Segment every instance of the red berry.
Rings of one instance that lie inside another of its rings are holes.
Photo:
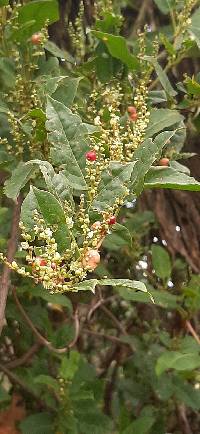
[[[46,266],[47,265],[47,261],[44,259],[40,259],[39,263],[41,267],[42,266]]]
[[[33,45],[37,45],[41,44],[41,35],[40,33],[36,33],[31,36],[31,41]]]
[[[132,113],[130,114],[130,118],[132,121],[136,121],[138,117],[137,113],[135,112],[136,113]]]
[[[111,216],[109,220],[108,221],[109,226],[110,225],[114,225],[116,222],[116,217],[115,216]]]
[[[88,151],[86,154],[86,159],[89,161],[95,161],[97,157],[96,154],[96,152],[94,151]]]
[[[127,111],[131,114],[136,113],[136,108],[133,106],[129,106],[127,109]]]
[[[164,157],[165,158],[160,159],[158,163],[159,166],[169,166],[169,164],[170,160],[168,158]]]

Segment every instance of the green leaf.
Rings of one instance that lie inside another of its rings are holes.
[[[113,251],[118,250],[123,247],[127,246],[131,248],[132,244],[132,238],[128,229],[124,226],[117,223],[113,226],[111,234],[107,235],[103,243],[103,247],[108,249],[109,250]]]
[[[60,249],[63,250],[70,246],[70,232],[67,227],[66,222],[65,214],[61,204],[59,202],[51,193],[33,187],[33,191],[36,198],[39,209],[46,224],[51,226],[54,225],[58,225],[58,228],[54,234],[56,240]]]
[[[197,81],[196,82],[194,78],[187,77],[187,78],[184,83],[186,84],[187,92],[191,95],[193,95],[199,97],[200,95],[200,85]]]
[[[178,305],[179,298],[175,295],[171,294],[167,291],[160,291],[150,288],[150,292],[135,292],[128,290],[123,290],[125,289],[119,287],[117,290],[122,298],[123,298],[128,301],[138,302],[143,303],[148,303],[153,301],[156,305],[165,309],[175,309],[179,306]]]
[[[81,78],[81,77],[76,78],[66,77],[60,82],[60,83],[55,91],[52,96],[54,99],[64,104],[65,106],[70,107],[72,106],[76,95]]]
[[[189,177],[189,176],[182,172],[178,172],[171,168],[165,168],[155,167],[151,168],[145,178],[145,188],[163,188],[181,190],[200,191],[200,183],[196,181],[193,177]]]
[[[127,163],[123,164],[118,162],[110,162],[109,167],[102,174],[102,178],[98,189],[98,193],[93,203],[92,202],[92,207],[98,210],[104,210],[114,204],[117,197],[118,198],[123,197],[126,190],[126,185],[130,179],[133,168],[135,162]]]
[[[59,48],[53,41],[47,40],[47,41],[45,44],[44,48],[56,57],[63,59],[71,63],[75,63],[75,62],[72,57],[66,50],[62,49]]]
[[[65,215],[61,203],[50,193],[33,187],[31,188],[22,205],[21,214],[21,220],[29,230],[32,230],[34,225],[33,215],[34,209],[38,210],[41,214],[47,226],[57,225],[58,229],[54,232],[54,236],[58,244],[58,248],[60,252],[64,251],[66,249],[70,246],[70,233],[67,226],[66,221]]]
[[[48,375],[41,374],[41,375],[36,376],[34,379],[34,383],[38,384],[42,384],[48,386],[53,389],[59,392],[60,387],[58,382],[57,381],[57,380],[52,377]]]
[[[5,391],[7,390],[3,390],[5,389],[0,385],[0,403],[7,402],[11,401],[10,400],[10,395]]]
[[[32,22],[31,26],[29,26],[28,33],[25,34],[26,38],[31,36],[33,33],[37,32],[43,28],[46,24],[48,19],[48,24],[51,24],[59,19],[58,4],[57,0],[35,0],[37,1],[32,1],[24,5],[19,9],[18,14],[19,12],[18,21],[20,26],[28,22]],[[15,32],[15,37],[17,37],[18,32]]]
[[[89,279],[91,280],[86,280],[82,282],[81,282],[74,287],[73,291],[93,291],[91,292],[95,293],[95,288],[98,283],[98,280],[96,279]]]
[[[158,376],[160,375],[164,372],[169,369],[173,369],[179,371],[185,371],[190,370],[188,371],[198,368],[200,365],[200,356],[196,353],[190,353],[186,354],[175,351],[165,351],[158,359],[156,365],[156,373]]]
[[[2,7],[8,5],[9,1],[10,0],[0,0],[0,7]]]
[[[177,95],[177,93],[173,88],[167,76],[167,75],[155,58],[154,58],[150,56],[144,56],[144,59],[150,62],[153,66],[155,70],[159,80],[163,88],[169,96],[173,97],[173,96]]]
[[[152,109],[151,112],[149,120],[149,124],[147,128],[145,138],[149,138],[153,136],[166,128],[168,128],[175,124],[181,122],[183,119],[183,117],[178,111],[174,110],[166,109],[160,108],[162,109]]]
[[[53,427],[53,420],[52,416],[48,413],[42,412],[34,414],[33,414],[24,419],[20,424],[20,429],[22,433],[23,434],[54,434],[55,431]]]
[[[34,297],[39,297],[48,302],[52,304],[57,304],[61,306],[66,307],[71,313],[72,311],[72,305],[70,299],[66,296],[62,294],[52,294],[42,286],[43,287],[37,286],[33,286],[35,287],[31,288],[31,296]],[[25,291],[29,292],[30,291],[28,287],[27,289],[25,286],[23,293]]]
[[[172,269],[170,257],[166,249],[158,245],[153,244],[151,247],[152,255],[152,261],[153,267],[155,270],[156,275],[162,279],[168,279],[170,278]]]
[[[12,199],[16,199],[19,195],[20,191],[26,184],[33,174],[34,172],[34,166],[30,164],[26,166],[26,163],[20,162],[17,167],[17,168],[13,170],[11,177],[5,182],[4,191],[5,195]]]
[[[66,107],[61,103],[51,98],[49,98],[47,106],[47,127],[49,140],[52,145],[51,152],[51,156],[52,160],[55,165],[61,165],[65,169],[64,172],[69,184],[73,189],[82,190],[86,190],[87,188],[86,182],[84,178],[83,170],[85,166],[85,152],[89,149],[85,141],[85,137],[87,134],[87,128],[83,125],[79,116],[72,113],[71,110]]]
[[[59,373],[62,378],[69,381],[70,380],[72,380],[75,374],[78,369],[80,361],[80,354],[76,351],[71,351],[68,358],[68,356],[66,356],[62,357],[62,359]]]
[[[198,8],[194,13],[191,18],[191,23],[188,29],[189,32],[196,42],[199,49],[200,47],[200,28],[199,24],[200,20],[200,8]]]
[[[136,57],[129,52],[126,42],[125,38],[121,36],[117,36],[106,33],[99,31],[92,31],[93,34],[99,39],[104,42],[110,54],[114,57],[118,59],[123,63],[131,70],[138,70],[139,68],[139,62]]]
[[[171,10],[176,6],[175,0],[154,0],[155,3],[160,10],[163,14],[168,14],[170,11]]]
[[[104,286],[109,286],[126,288],[127,293],[131,293],[132,291],[133,290],[145,292],[147,292],[147,289],[144,283],[140,281],[136,281],[127,279],[102,279],[97,283]]]
[[[148,434],[153,425],[153,424],[155,421],[155,417],[151,416],[142,416],[137,419],[137,420],[133,422],[124,430],[123,430],[122,434]]]
[[[131,180],[132,184],[132,190],[138,195],[142,191],[144,183],[144,179],[146,174],[155,160],[159,159],[161,155],[162,150],[167,143],[174,135],[176,131],[166,131],[159,134],[153,141],[150,139],[146,139],[136,150],[134,154],[134,159],[136,162],[133,168]]]

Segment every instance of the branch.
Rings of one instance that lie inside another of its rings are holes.
[[[18,309],[34,334],[37,338],[41,345],[45,346],[50,351],[58,354],[62,354],[69,351],[69,349],[73,347],[77,341],[79,334],[79,326],[78,311],[75,312],[75,317],[74,315],[75,323],[75,338],[66,347],[60,348],[55,348],[50,341],[49,341],[43,336],[40,333],[30,319],[25,311],[18,298],[16,293],[16,289],[14,287],[13,290],[13,294],[15,302],[18,308]]]
[[[200,345],[200,339],[196,332],[192,326],[190,322],[190,321],[187,320],[186,323],[186,327],[187,329],[192,335],[198,344]]]
[[[47,406],[33,390],[22,381],[17,375],[12,372],[6,367],[2,364],[0,362],[0,370],[5,373],[10,380],[14,383],[17,384],[24,390],[34,398],[36,402],[37,402],[44,408],[46,408],[50,410],[50,411],[54,411],[56,410],[52,407]]]
[[[114,343],[120,344],[123,345],[130,346],[132,350],[132,346],[127,342],[126,342],[119,338],[115,336],[109,335],[99,332],[97,332],[87,329],[84,328],[83,331],[84,332],[93,336],[98,337],[96,338],[101,338],[106,339]]]
[[[19,196],[14,206],[13,211],[11,230],[11,235],[9,240],[8,243],[7,258],[10,263],[13,261],[16,250],[17,244],[17,240],[19,227],[20,213],[22,200],[21,196]],[[10,281],[10,277],[11,269],[5,264],[3,268],[2,277],[1,275],[0,294],[0,335],[1,333],[4,325],[5,317],[5,311],[8,293]]]
[[[37,352],[41,346],[41,343],[37,342],[31,346],[27,352],[20,357],[14,360],[12,360],[6,364],[6,368],[13,369],[20,366],[25,364],[31,359],[33,355],[37,353]]]
[[[109,317],[118,329],[123,335],[127,335],[127,332],[126,331],[118,320],[109,309],[105,306],[101,305],[100,307],[103,312]]]
[[[186,409],[184,404],[181,404],[177,406],[178,414],[179,419],[183,434],[193,434],[191,429],[187,418]]]

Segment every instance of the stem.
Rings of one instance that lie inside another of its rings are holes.
[[[11,235],[9,240],[8,243],[7,258],[9,263],[13,261],[17,246],[17,242],[19,227],[20,213],[22,200],[21,196],[19,196],[14,206],[12,220],[11,231]],[[5,311],[8,293],[10,282],[10,277],[11,269],[5,264],[3,268],[2,277],[1,275],[0,294],[0,334],[1,334],[5,319]]]
[[[78,313],[75,313],[75,338],[66,347],[60,348],[55,348],[50,341],[49,341],[43,336],[40,333],[36,328],[26,313],[17,296],[15,287],[14,289],[13,287],[13,294],[15,301],[16,304],[20,312],[34,334],[37,338],[40,343],[45,347],[49,349],[48,350],[57,354],[62,354],[68,352],[70,348],[71,348],[76,344],[79,334],[79,326]]]

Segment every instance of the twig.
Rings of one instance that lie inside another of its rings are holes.
[[[100,307],[103,312],[109,317],[118,329],[123,335],[127,335],[127,333],[125,329],[123,327],[118,320],[108,308],[102,305]]]
[[[186,320],[186,327],[187,329],[192,335],[198,344],[200,345],[200,339],[196,332],[192,326],[190,322],[191,321]]]
[[[112,296],[105,298],[101,298],[93,305],[89,311],[87,316],[87,320],[90,321],[91,317],[96,310],[97,309],[102,305],[107,303],[111,301],[116,298],[116,295],[112,295]]]
[[[27,352],[20,357],[7,363],[6,364],[6,368],[13,369],[20,366],[25,364],[31,359],[33,355],[37,353],[37,352],[41,346],[41,343],[39,342],[37,342],[32,345],[32,346]]]
[[[14,289],[13,287],[13,294],[15,301],[16,304],[20,312],[34,334],[37,337],[38,341],[50,351],[58,354],[62,354],[68,351],[73,346],[74,346],[78,338],[79,332],[79,325],[78,314],[79,313],[75,314],[75,337],[71,343],[70,343],[66,346],[62,348],[55,348],[50,341],[48,341],[45,337],[41,335],[34,325],[31,320],[26,313],[17,296],[15,287]]]
[[[79,318],[78,313],[78,309],[76,309],[74,316],[75,333],[74,339],[73,339],[70,344],[69,342],[68,348],[70,348],[74,347],[77,341],[79,336],[80,326]]]
[[[189,424],[186,412],[186,409],[184,404],[181,404],[177,406],[178,413],[179,419],[181,425],[182,431],[183,434],[193,434]]]
[[[131,346],[132,345],[128,343],[117,337],[112,335],[108,335],[103,333],[94,331],[87,329],[84,328],[83,331],[84,332],[91,335],[96,336],[94,337],[106,339],[114,343],[118,343],[118,344]]]
[[[0,362],[0,371],[4,372],[7,376],[12,382],[17,384],[24,390],[29,394],[43,407],[47,408],[51,411],[55,411],[56,410],[52,407],[47,406],[33,390],[22,381],[17,375],[12,372],[6,367],[2,364]]]
[[[22,200],[21,196],[19,196],[14,206],[13,213],[11,229],[11,235],[8,244],[7,256],[8,262],[12,262],[16,251],[17,243],[18,232],[19,228],[20,212]],[[5,319],[5,311],[8,293],[9,288],[10,278],[11,269],[5,264],[3,268],[2,277],[1,275],[0,292],[0,334],[1,334]]]

